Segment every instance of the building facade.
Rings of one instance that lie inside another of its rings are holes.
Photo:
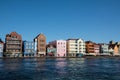
[[[10,56],[11,57],[21,57],[22,55],[22,39],[21,35],[20,35],[16,32],[11,32],[11,33],[6,35],[5,43],[6,43],[5,47],[6,55]]]
[[[100,44],[100,53],[103,54],[107,54],[105,55],[109,54],[109,45],[107,44]]]
[[[100,53],[100,45],[98,44],[94,44],[94,53],[97,55],[101,54]]]
[[[86,53],[90,54],[88,53],[94,53],[94,45],[95,43],[91,41],[86,41]]]
[[[0,57],[3,57],[3,51],[4,47],[4,43],[0,38]]]
[[[66,41],[64,40],[58,40],[54,41],[48,43],[51,45],[52,45],[56,47],[56,52],[55,57],[66,57]]]
[[[114,46],[114,55],[119,55],[119,48],[117,44]]]
[[[80,55],[78,54],[85,54],[86,50],[85,48],[85,44],[84,40],[80,39],[68,39],[67,42],[67,56],[70,57],[75,57]]]
[[[36,56],[35,51],[35,43],[32,41],[25,41],[23,42],[24,48],[24,57],[31,57]]]
[[[112,42],[114,41],[110,41],[109,44],[109,52],[113,55],[120,55],[119,52],[119,44],[117,43]]]
[[[46,56],[46,38],[44,34],[40,34],[34,39],[35,45],[35,52],[37,53],[38,57],[41,56]]]
[[[55,46],[51,45],[47,45],[47,56],[55,56],[56,55],[56,51],[57,51]]]
[[[67,42],[67,56],[70,57],[76,57],[77,49],[77,44],[76,39],[68,39]]]

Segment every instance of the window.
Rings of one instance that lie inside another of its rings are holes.
[[[45,49],[44,48],[40,48],[40,51],[45,51]]]
[[[28,49],[28,45],[26,48]]]
[[[44,42],[46,41],[41,39],[40,42]]]
[[[41,44],[39,45],[43,47],[44,45],[45,44]]]
[[[28,43],[25,44],[28,45]]]

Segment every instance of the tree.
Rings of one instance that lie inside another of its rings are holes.
[[[113,56],[113,52],[109,52],[111,53],[109,54]]]

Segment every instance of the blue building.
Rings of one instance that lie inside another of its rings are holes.
[[[36,55],[35,50],[35,43],[32,41],[24,41],[23,46],[24,44],[24,57],[34,57]]]

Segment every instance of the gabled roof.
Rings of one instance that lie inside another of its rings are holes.
[[[79,39],[83,40],[84,39],[78,38],[69,38],[68,40],[67,38],[67,42],[69,40],[81,40]]]
[[[110,48],[114,49],[115,46],[119,47],[119,45],[115,44],[111,44],[113,45],[109,45],[109,50]]]
[[[66,40],[77,40],[79,39],[70,38],[68,39]]]
[[[37,35],[34,39],[38,38],[41,34],[42,35],[45,37],[46,36],[42,33],[41,33]]]
[[[16,32],[11,32],[10,34],[6,34],[6,37],[17,36],[18,39],[22,39],[22,36]]]
[[[90,41],[86,41],[86,43],[95,43],[91,41]]]

